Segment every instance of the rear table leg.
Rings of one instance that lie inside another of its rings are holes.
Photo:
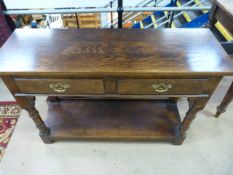
[[[216,118],[220,116],[221,114],[225,112],[227,107],[233,99],[233,81],[225,96],[221,103],[217,108],[217,111],[215,115]]]

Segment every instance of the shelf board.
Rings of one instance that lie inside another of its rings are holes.
[[[178,128],[180,127],[181,123],[176,103],[165,100],[92,100],[62,100],[59,102],[50,102],[49,105],[48,116],[45,122],[51,131],[49,136],[53,141],[60,140],[117,140],[140,141],[174,141],[178,135]]]

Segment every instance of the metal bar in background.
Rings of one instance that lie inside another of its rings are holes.
[[[169,20],[167,20],[159,24],[156,28],[158,28],[163,25],[169,22]],[[175,15],[174,14],[174,19],[182,15],[184,12],[183,11],[179,13]],[[195,7],[199,4],[196,4],[191,7]],[[201,2],[202,2],[206,0],[202,0]],[[193,1],[194,1],[195,0],[193,0]]]
[[[118,28],[122,28],[123,18],[122,20],[123,16],[123,0],[118,0],[118,6],[117,10],[118,14]]]
[[[130,12],[129,14],[128,12],[127,15],[124,15],[125,14],[127,13],[124,13],[123,14],[123,24],[127,23],[129,20],[130,19],[124,20],[129,17],[132,18],[129,16],[134,15],[136,16],[140,14],[138,11],[136,14],[134,12]],[[134,7],[144,7],[151,3],[151,2],[156,1],[158,0],[149,0],[149,1],[142,5],[142,2],[145,2],[143,1]],[[116,21],[119,19],[116,18],[112,21],[114,21],[114,24],[112,25],[116,26],[118,22]],[[108,23],[105,27],[104,25],[104,28],[110,25]],[[164,0],[159,0],[162,1]]]
[[[184,6],[181,7],[185,7],[189,5],[195,1],[196,0],[190,0],[190,1],[182,5]],[[156,20],[156,24],[157,23],[161,21],[167,17],[165,16],[162,17]],[[153,26],[153,23],[150,23],[152,24],[147,24],[149,25],[145,26],[145,30],[146,29],[150,27]],[[182,15],[182,12],[178,13]],[[174,16],[173,18],[175,18]],[[192,5],[192,7],[193,7],[193,6]]]
[[[124,12],[148,12],[163,11],[195,11],[210,10],[211,8],[211,6],[207,6],[195,7],[160,7],[156,6],[158,7],[147,7],[135,8],[129,7],[131,8],[123,8]]]
[[[107,7],[109,8],[91,8],[69,9],[50,9],[32,10],[11,10],[3,11],[3,14],[7,15],[11,15],[15,14],[15,15],[32,14],[63,14],[80,13],[102,13],[117,12],[117,8],[111,8]]]
[[[130,17],[130,18],[123,22],[123,24],[126,23],[134,18],[140,14],[142,14],[140,12],[135,14],[133,14],[135,15]],[[156,1],[154,5],[154,7],[157,7],[155,6],[164,0],[158,0],[160,1],[154,0]]]
[[[113,12],[110,13],[111,17],[111,28],[113,28]],[[113,5],[113,1],[111,0],[110,2],[110,6],[112,9]]]
[[[16,14],[14,15],[27,14],[58,14],[77,13],[101,13],[118,12],[118,8],[87,8],[83,9],[51,9],[33,10],[11,10],[3,11],[3,14],[7,15],[11,15]],[[160,7],[156,6],[158,7],[126,7],[121,9],[125,12],[146,12],[165,11],[195,11],[210,10],[211,8],[211,6],[192,7]],[[123,0],[118,0],[121,1]]]
[[[134,7],[145,7],[149,4],[155,0],[151,0],[142,5],[141,6],[137,5]],[[132,15],[134,12],[130,13],[127,15],[122,18],[124,19]]]
[[[171,16],[172,12],[170,10],[167,14],[167,18],[170,22],[171,19]],[[169,6],[173,7],[173,0],[171,0],[170,4],[172,4]],[[167,29],[169,24],[169,23],[167,23],[166,26]]]
[[[77,28],[81,28],[79,26],[79,22],[77,13],[75,13],[76,20],[77,26]]]
[[[175,12],[174,11],[170,11],[169,14],[169,24],[168,22],[166,27],[171,28],[173,20],[174,20],[174,16]],[[173,7],[176,6],[177,0],[172,0],[172,3],[171,3]]]

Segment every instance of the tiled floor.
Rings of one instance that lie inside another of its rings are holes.
[[[223,97],[233,78],[224,78],[220,85],[204,110],[200,112],[187,133],[187,137],[183,145],[179,146],[163,143],[128,143],[94,142],[62,142],[46,145],[40,140],[37,130],[25,111],[22,112],[17,126],[2,162],[0,164],[3,175],[50,175],[54,174],[59,175],[67,174],[96,175],[132,175],[165,175],[169,174],[190,175],[205,175],[209,174],[214,175],[233,175],[233,102],[229,107],[227,112],[218,119],[213,117],[217,106]],[[13,100],[8,91],[4,88],[2,82],[0,82],[0,101]],[[38,98],[36,104],[39,109],[42,116],[46,116],[46,103],[44,103],[45,98]],[[179,104],[180,113],[183,117],[187,109],[187,103],[185,99],[180,99]]]

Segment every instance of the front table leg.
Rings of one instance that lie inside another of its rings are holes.
[[[40,116],[38,111],[36,109],[34,105],[35,105],[35,97],[17,97],[17,101],[21,104],[20,106],[27,111],[30,117],[34,122],[36,126],[39,130],[39,134],[44,143],[52,143],[52,140],[48,137],[50,133],[50,129],[47,127],[46,126],[44,122]]]
[[[195,118],[197,113],[201,110],[204,109],[205,106],[208,101],[209,98],[205,97],[200,97],[202,98],[188,98],[189,108],[189,109],[186,114],[179,131],[179,135],[177,139],[175,140],[174,144],[178,145],[182,144],[186,136],[186,131],[188,130],[191,123]]]
[[[6,76],[2,76],[1,78],[10,90],[11,93],[15,98],[20,107],[28,112],[30,117],[34,122],[39,131],[40,136],[44,142],[45,143],[52,143],[52,140],[49,138],[50,130],[45,124],[39,114],[35,107],[35,98],[34,96],[30,97],[20,96],[15,96],[15,93],[20,92],[20,91],[17,86],[13,79],[13,78]]]

